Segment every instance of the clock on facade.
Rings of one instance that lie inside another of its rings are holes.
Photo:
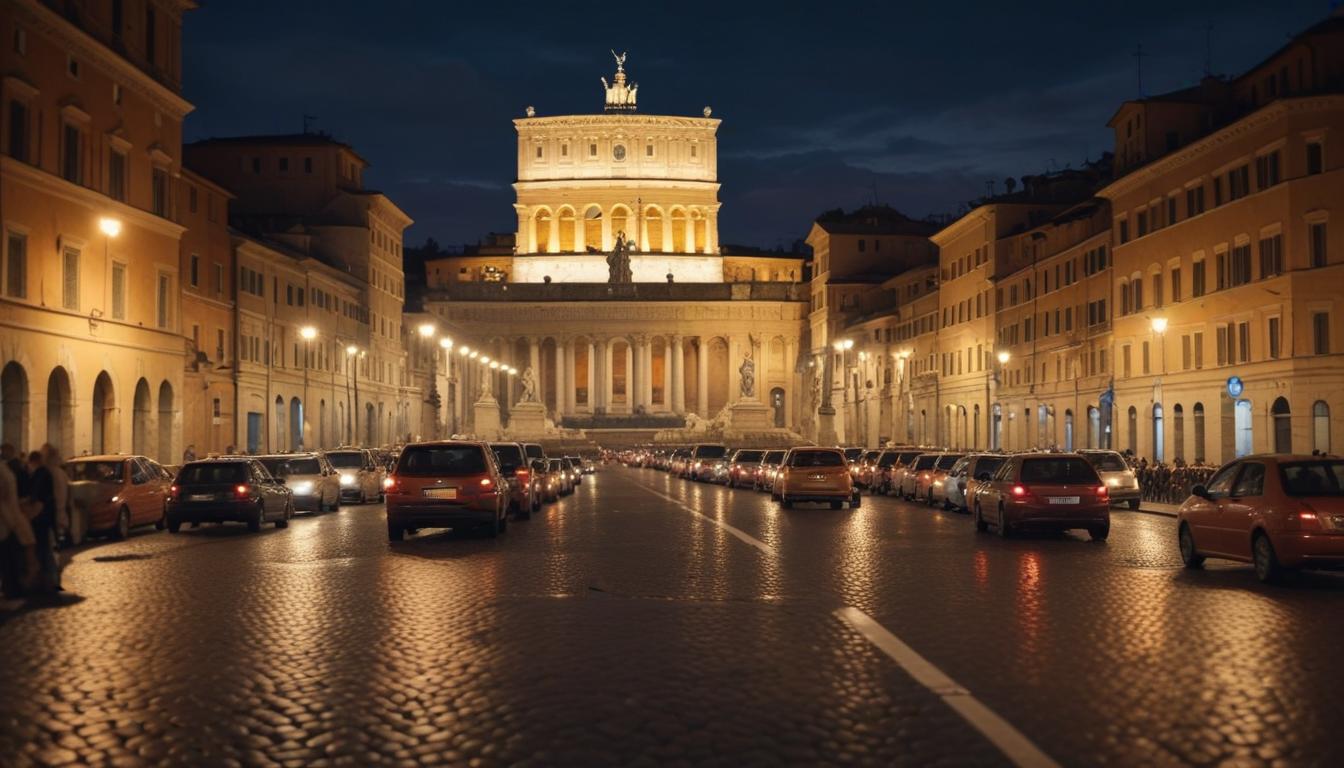
[[[619,161],[624,159],[626,155],[626,148],[621,144],[616,144],[613,148],[613,155],[615,160]]]

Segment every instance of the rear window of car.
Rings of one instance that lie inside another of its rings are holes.
[[[865,461],[872,461],[877,459],[881,455],[881,451],[868,451],[863,457]]]
[[[481,448],[473,445],[451,445],[447,446],[412,446],[404,449],[396,474],[415,476],[446,475],[453,476],[480,474],[487,470],[487,460]]]
[[[1083,455],[1093,466],[1098,471],[1104,471],[1108,472],[1125,471],[1129,468],[1120,455],[1113,453],[1088,453]]]
[[[863,453],[863,449],[859,448],[848,448],[844,450],[843,454],[846,460],[851,462],[857,460]]]
[[[562,471],[565,467],[562,460],[553,458],[548,460],[548,464],[550,471]]]
[[[794,453],[790,460],[789,465],[795,467],[822,467],[843,466],[845,462],[844,454],[834,451],[799,451]]]
[[[878,466],[886,468],[894,466],[896,462],[899,458],[899,454],[891,453],[883,453],[878,460]]]
[[[1000,456],[988,456],[978,458],[975,464],[974,471],[977,476],[984,473],[994,474],[1002,466],[1006,459]]]
[[[327,455],[328,460],[334,467],[347,468],[361,468],[364,464],[364,457],[362,453],[357,451],[344,451],[342,452],[329,452]]]
[[[502,469],[508,471],[515,469],[523,463],[523,450],[516,444],[492,444],[491,448],[497,459]]]
[[[1287,495],[1295,497],[1334,496],[1344,496],[1344,461],[1332,460],[1283,463],[1279,465],[1282,484]]]
[[[530,458],[535,459],[540,459],[545,457],[543,448],[537,444],[528,444],[524,446],[526,455]]]
[[[772,465],[776,465],[782,462],[785,452],[783,451],[768,451],[765,455],[761,463]]]
[[[917,470],[928,469],[932,468],[937,458],[936,455],[926,454],[924,455],[920,455],[916,460],[913,468]]]
[[[124,469],[122,461],[79,461],[66,464],[66,470],[71,481],[122,482]]]
[[[950,470],[963,456],[954,454],[952,455],[946,455],[941,457],[937,460],[936,467],[941,470]]]
[[[734,457],[734,462],[745,463],[759,463],[762,459],[764,455],[764,451],[756,450],[740,450]]]
[[[900,459],[899,460],[901,464],[906,465],[910,464],[911,461],[920,455],[918,452],[904,452],[899,455]]]
[[[287,462],[290,474],[312,475],[321,473],[321,464],[316,458],[301,458],[299,459],[291,459]],[[271,470],[273,475],[275,470]]]
[[[727,455],[727,448],[723,446],[698,446],[694,452],[694,457],[700,459],[713,459],[722,458]]]
[[[250,476],[248,465],[240,462],[209,462],[211,463],[190,464],[184,467],[179,473],[176,479],[179,485],[205,485],[249,482]]]
[[[1099,477],[1089,462],[1083,458],[1073,457],[1044,457],[1024,459],[1021,467],[1019,481],[1025,483],[1068,484],[1099,483]]]

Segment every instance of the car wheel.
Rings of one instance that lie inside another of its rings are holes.
[[[1099,542],[1104,542],[1108,538],[1110,526],[1108,522],[1104,524],[1090,527],[1088,529],[1091,540]]]
[[[130,536],[131,518],[129,508],[123,505],[118,511],[118,515],[112,533],[112,538],[118,541],[124,541]]]
[[[165,530],[167,518],[167,508],[165,504],[160,517],[155,523],[155,529],[160,531]]]
[[[1263,583],[1271,584],[1279,582],[1283,575],[1284,569],[1279,563],[1271,541],[1265,533],[1258,533],[1252,543],[1253,561],[1257,578]]]
[[[247,527],[250,532],[259,532],[264,521],[264,506],[259,505],[255,511],[253,517],[247,521]]]
[[[1128,501],[1128,508],[1133,511],[1138,511],[1140,508],[1140,499],[1132,499]]]
[[[405,529],[389,520],[387,524],[388,534],[388,538],[390,542],[398,542],[403,541],[405,534]]]
[[[276,520],[274,524],[276,529],[283,529],[288,527],[289,520],[293,515],[293,510],[292,501],[286,503],[286,506],[280,519]]]
[[[1201,567],[1205,561],[1205,557],[1199,553],[1190,530],[1188,524],[1182,523],[1179,530],[1178,537],[1179,550],[1184,566],[1189,569],[1196,569]]]
[[[978,503],[973,512],[975,530],[978,532],[984,532],[988,530],[988,524],[983,517]]]
[[[1006,518],[1006,514],[1004,509],[1001,505],[998,512],[997,527],[998,535],[1002,538],[1009,538],[1011,535],[1011,530]]]
[[[794,507],[794,502],[782,494],[779,498],[781,506],[786,509],[790,509]]]
[[[172,519],[168,519],[166,523],[167,529],[170,534],[175,534],[179,532],[181,524],[179,521]]]

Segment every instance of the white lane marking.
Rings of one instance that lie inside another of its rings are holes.
[[[854,607],[845,607],[835,611],[834,615],[861,635],[894,661],[915,680],[935,694],[992,743],[1015,765],[1024,768],[1060,768],[1058,764],[1013,726],[977,699],[969,692],[924,658],[866,613]]]
[[[636,482],[640,487],[653,494],[663,498],[682,509],[707,521],[719,527],[744,542],[756,548],[770,557],[777,557],[777,552],[773,547],[753,537],[741,530],[727,523],[706,515],[680,501],[674,497],[664,493],[642,483]]]

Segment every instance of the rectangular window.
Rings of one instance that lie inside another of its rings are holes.
[[[216,360],[223,361],[226,345],[226,340],[225,331],[222,329],[217,329],[216,338]]]
[[[1320,139],[1308,141],[1306,145],[1307,175],[1315,175],[1323,172],[1323,145]]]
[[[213,266],[213,280],[212,289],[216,296],[220,296],[223,292],[223,284],[224,276],[223,265],[216,263]]]
[[[1203,365],[1203,336],[1202,332],[1193,332],[1194,366],[1196,370],[1202,369]]]
[[[1242,165],[1227,172],[1228,186],[1228,193],[1229,201],[1234,201],[1245,196],[1250,193],[1249,184],[1249,165]]]
[[[1186,190],[1187,212],[1187,218],[1195,216],[1203,213],[1205,209],[1204,196],[1204,187],[1201,185]]]
[[[82,149],[82,133],[78,127],[68,123],[63,126],[62,161],[62,176],[65,180],[78,184],[83,184],[83,179],[81,163]]]
[[[1213,180],[1213,205],[1216,207],[1223,205],[1224,189],[1222,177],[1215,177]]]
[[[1330,354],[1329,323],[1329,312],[1312,312],[1313,352],[1318,355]]]
[[[596,143],[590,143],[589,148],[589,156],[593,158],[597,157],[598,148]]]
[[[1192,281],[1192,296],[1197,297],[1204,296],[1206,289],[1206,262],[1201,259],[1193,262]]]
[[[161,272],[158,276],[156,301],[157,307],[157,327],[164,329],[169,328],[171,316],[171,277]]]
[[[28,161],[29,110],[25,103],[15,100],[9,101],[8,120],[7,154],[14,158],[24,162]]]
[[[1261,279],[1276,276],[1283,273],[1282,244],[1282,236],[1277,234],[1271,237],[1261,239],[1259,243],[1260,255],[1260,272]]]
[[[1276,150],[1256,158],[1257,189],[1266,189],[1279,183],[1280,175],[1279,152]]]
[[[1170,273],[1171,289],[1171,301],[1174,303],[1182,300],[1182,293],[1181,272],[1181,268],[1173,268]]]
[[[1177,222],[1177,202],[1175,197],[1168,197],[1166,200],[1166,212],[1167,218],[1166,222],[1168,226]]]
[[[1147,340],[1142,343],[1142,370],[1144,375],[1150,374],[1150,344]]]
[[[1153,295],[1152,302],[1153,307],[1160,308],[1163,304],[1163,276],[1159,273],[1152,276],[1152,291]]]
[[[1251,282],[1251,259],[1249,243],[1234,246],[1231,252],[1231,259],[1230,284],[1233,287]]]
[[[189,261],[189,280],[192,287],[199,287],[199,270],[200,258],[198,254],[191,254]]]
[[[152,5],[146,8],[145,29],[145,51],[146,57],[150,64],[152,70],[157,64],[157,58],[156,29],[157,25],[156,18],[156,11]]]
[[[21,299],[26,298],[27,268],[27,236],[20,233],[10,232],[6,235],[5,253],[4,276],[5,296]]]
[[[1121,347],[1122,357],[1121,361],[1122,377],[1127,378],[1132,376],[1131,363],[1131,345],[1126,344]]]
[[[127,156],[122,152],[114,149],[109,152],[108,179],[108,195],[116,200],[124,202],[126,198],[127,181],[126,177],[127,165]]]
[[[1129,229],[1127,220],[1121,220],[1119,226],[1119,236],[1121,245],[1129,241]]]
[[[1248,322],[1240,322],[1237,327],[1237,361],[1241,363],[1249,362],[1250,358],[1250,335]]]
[[[1140,237],[1145,236],[1148,232],[1148,211],[1140,211],[1137,215],[1137,236]]]
[[[288,172],[289,168],[289,157],[281,157],[279,160],[279,169],[282,173],[284,172]]]
[[[1270,317],[1267,323],[1268,357],[1271,359],[1278,359],[1281,354],[1280,323],[1280,318],[1276,317]]]
[[[1216,277],[1216,290],[1222,290],[1228,287],[1227,253],[1223,252],[1215,255]]]
[[[305,174],[311,174],[313,171],[313,162],[311,157],[305,157],[303,162],[304,170]]]
[[[1216,328],[1216,364],[1220,366],[1227,365],[1230,361],[1230,357],[1227,352],[1230,348],[1230,336],[1228,326],[1221,325]]]
[[[161,217],[168,217],[168,174],[166,169],[156,167],[153,171],[152,178],[152,212]]]
[[[1191,339],[1189,335],[1182,335],[1182,370],[1187,370],[1191,369],[1192,355]]]
[[[1327,234],[1325,221],[1309,224],[1309,230],[1310,266],[1315,267],[1324,267],[1327,263]]]
[[[62,260],[62,307],[68,310],[79,310],[80,302],[80,251],[73,247],[68,246],[63,249]]]
[[[126,320],[126,272],[127,268],[125,264],[113,262],[111,276],[112,284],[112,318],[119,320]]]

